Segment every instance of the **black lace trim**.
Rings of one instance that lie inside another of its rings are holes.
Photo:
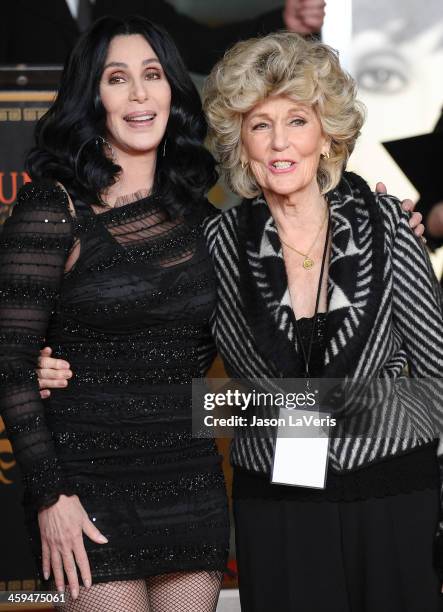
[[[14,332],[4,332],[0,333],[0,344],[20,345],[26,344],[30,346],[41,345],[44,340],[44,337],[39,335],[22,333],[23,332]]]
[[[71,495],[75,494],[67,485],[65,481],[59,463],[55,457],[45,459],[35,466],[34,470],[23,473],[22,477],[24,488],[24,501],[26,505],[35,510],[50,506],[57,502],[60,494]]]
[[[146,299],[134,299],[110,304],[104,303],[98,303],[92,307],[88,308],[84,306],[80,307],[76,307],[70,304],[64,306],[64,311],[68,316],[83,315],[86,313],[90,315],[111,316],[122,314],[131,314],[136,309],[146,309],[155,304],[164,303],[165,301],[178,296],[186,296],[193,295],[202,290],[215,287],[215,281],[212,274],[205,274],[192,282],[174,285],[171,289],[154,291]]]
[[[184,500],[197,495],[202,491],[214,491],[225,487],[223,474],[219,471],[213,473],[205,471],[188,475],[184,474],[175,479],[145,481],[141,480],[126,482],[121,480],[117,483],[108,480],[102,482],[86,483],[76,480],[72,480],[71,489],[77,493],[79,497],[92,498],[102,497],[108,500],[121,499],[158,503],[162,500],[179,497]]]
[[[86,342],[80,342],[68,347],[60,345],[51,345],[54,354],[65,354],[68,348],[70,359],[74,356],[80,356],[89,362],[104,361],[108,363],[115,362],[131,362],[138,361],[146,364],[161,361],[161,363],[167,365],[175,362],[181,364],[190,359],[195,359],[196,355],[196,348],[192,346],[183,346],[182,343],[176,340],[164,340],[162,344],[156,343],[149,346],[145,343],[138,342],[138,337],[135,341],[127,340],[123,342],[96,343]]]
[[[172,339],[200,339],[203,333],[209,334],[209,319],[202,319],[199,324],[187,323],[181,325],[177,325],[153,327],[143,330],[137,333],[137,340],[141,341],[157,339],[163,342]],[[99,331],[94,329],[77,321],[68,318],[64,318],[62,324],[64,334],[75,337],[76,341],[80,335],[80,337],[86,336],[92,340],[121,342],[121,336],[113,335],[105,331]]]
[[[204,571],[217,570],[222,572],[225,570],[229,551],[228,538],[215,533],[212,537],[207,535],[204,542],[190,542],[159,544],[153,544],[147,547],[120,549],[112,548],[110,544],[98,549],[87,550],[88,558],[90,562],[93,583],[105,582],[119,580],[128,580],[171,572],[182,571]],[[37,562],[38,571],[41,572],[41,562]],[[36,553],[37,559],[41,561],[41,553]]]
[[[46,426],[45,420],[42,414],[32,414],[31,416],[26,418],[23,422],[13,424],[9,424],[7,428],[8,434],[11,436],[19,435],[24,433],[28,433],[39,429]]]
[[[189,250],[194,247],[197,237],[202,233],[199,227],[190,228],[185,225],[174,231],[174,235],[169,237],[162,236],[157,239],[153,239],[142,246],[122,246],[121,250],[117,250],[109,257],[87,268],[91,271],[102,271],[111,269],[116,266],[126,263],[144,263],[162,256],[166,253],[169,259],[176,249],[185,250]]]
[[[44,250],[50,251],[55,250],[61,250],[68,251],[71,245],[72,241],[69,236],[63,237],[52,237],[39,235],[29,236],[22,235],[19,237],[7,237],[0,240],[0,250],[10,251],[8,250],[30,251],[35,250],[39,251]],[[22,225],[25,222],[21,220]]]
[[[165,431],[153,433],[149,433],[145,431],[131,431],[126,433],[97,431],[92,433],[82,432],[65,432],[53,432],[53,438],[60,449],[67,449],[79,451],[102,450],[111,450],[118,451],[126,448],[149,449],[171,448],[175,446],[184,446],[190,443],[193,439],[190,431]]]
[[[321,490],[273,484],[270,483],[270,478],[238,467],[234,468],[233,497],[239,499],[253,498],[281,500],[290,500],[304,502],[321,502],[328,501],[335,502],[363,500],[375,497],[383,497],[427,489],[440,489],[439,469],[436,454],[436,444],[432,443],[401,455],[392,457],[354,471],[339,474],[330,470],[328,471],[326,488]]]
[[[141,417],[168,413],[182,412],[184,410],[190,410],[192,403],[192,399],[189,392],[184,398],[174,394],[173,402],[171,399],[171,394],[157,395],[150,395],[145,399],[138,399],[131,397],[126,397],[122,400],[73,403],[61,400],[60,404],[52,402],[46,407],[47,414],[56,417],[61,417],[75,415],[90,416],[92,421],[101,416],[118,418],[122,415],[126,417],[141,416]]]
[[[57,298],[58,292],[47,287],[39,285],[32,285],[28,283],[18,284],[13,285],[9,282],[4,284],[0,284],[0,299],[3,300],[13,301],[21,303],[30,300],[33,304],[38,305],[53,301]]]
[[[8,385],[20,385],[37,381],[37,376],[35,370],[31,368],[25,368],[21,369],[17,369],[12,371],[8,370],[0,370],[0,387]]]
[[[80,385],[113,385],[120,386],[141,384],[141,385],[162,383],[173,384],[177,384],[191,382],[192,378],[200,377],[200,365],[196,362],[193,367],[183,367],[179,369],[171,363],[171,368],[167,370],[167,362],[164,367],[160,367],[137,371],[132,369],[124,370],[118,370],[92,369],[77,367],[75,374],[71,384]]]
[[[132,457],[119,455],[114,457],[99,457],[87,460],[81,459],[81,468],[86,473],[95,473],[97,467],[101,467],[105,469],[109,467],[114,469],[114,473],[120,468],[124,470],[131,468],[143,468],[157,466],[165,466],[169,464],[176,464],[190,459],[209,458],[219,461],[220,456],[213,440],[210,440],[211,445],[206,445],[199,447],[194,446],[181,450],[175,450],[171,452]]]

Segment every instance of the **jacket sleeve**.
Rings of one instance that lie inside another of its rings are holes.
[[[19,192],[16,204],[0,235],[0,412],[4,420],[7,432],[23,477],[26,502],[36,509],[48,506],[56,502],[61,493],[68,493],[45,416],[44,404],[40,398],[38,383],[35,371],[40,348],[44,340],[51,315],[56,307],[63,275],[65,262],[72,243],[72,222],[66,195],[62,189],[51,183],[31,184],[24,186]]]
[[[433,271],[429,257],[422,241],[415,236],[408,225],[408,214],[401,212],[393,244],[393,310],[394,324],[401,334],[407,352],[410,375],[421,380],[417,381],[420,394],[425,397],[430,409],[437,435],[440,439],[439,461],[441,486],[440,491],[441,504],[440,521],[436,536],[434,554],[434,564],[443,580],[443,456],[441,452],[443,437],[443,319],[442,290]]]

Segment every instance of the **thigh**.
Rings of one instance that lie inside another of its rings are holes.
[[[199,571],[197,572],[177,572],[148,577],[145,581],[148,595],[149,607],[150,612],[215,612],[220,591],[223,573],[219,571]]]
[[[56,609],[65,612],[123,612],[149,612],[147,590],[144,580],[132,580],[130,581],[116,581],[104,583],[94,584],[89,588],[81,586],[78,599],[73,600],[67,588],[65,596],[66,598],[64,605],[56,606]]]

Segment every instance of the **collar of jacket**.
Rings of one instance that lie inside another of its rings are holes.
[[[327,194],[331,215],[331,230],[332,244],[328,280],[328,308],[323,377],[333,378],[350,377],[364,349],[375,322],[383,291],[384,259],[384,229],[382,212],[367,184],[362,178],[346,171],[338,187]],[[245,316],[260,354],[268,364],[270,376],[292,377],[302,369],[294,326],[294,316],[289,295],[286,272],[280,242],[274,221],[262,196],[254,200],[242,204],[238,212],[240,293],[245,310]]]

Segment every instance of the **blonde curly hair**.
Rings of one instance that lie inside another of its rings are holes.
[[[241,128],[244,115],[269,96],[286,95],[314,108],[319,119],[323,133],[330,142],[329,159],[320,158],[317,173],[317,179],[322,195],[338,184],[342,172],[353,149],[364,120],[364,107],[356,98],[356,83],[341,67],[337,52],[325,44],[312,40],[308,40],[294,33],[280,32],[240,42],[233,46],[215,66],[208,77],[203,92],[203,102],[209,125],[209,144],[231,188],[243,197],[255,197],[261,191],[248,166],[245,170],[241,164]]]

